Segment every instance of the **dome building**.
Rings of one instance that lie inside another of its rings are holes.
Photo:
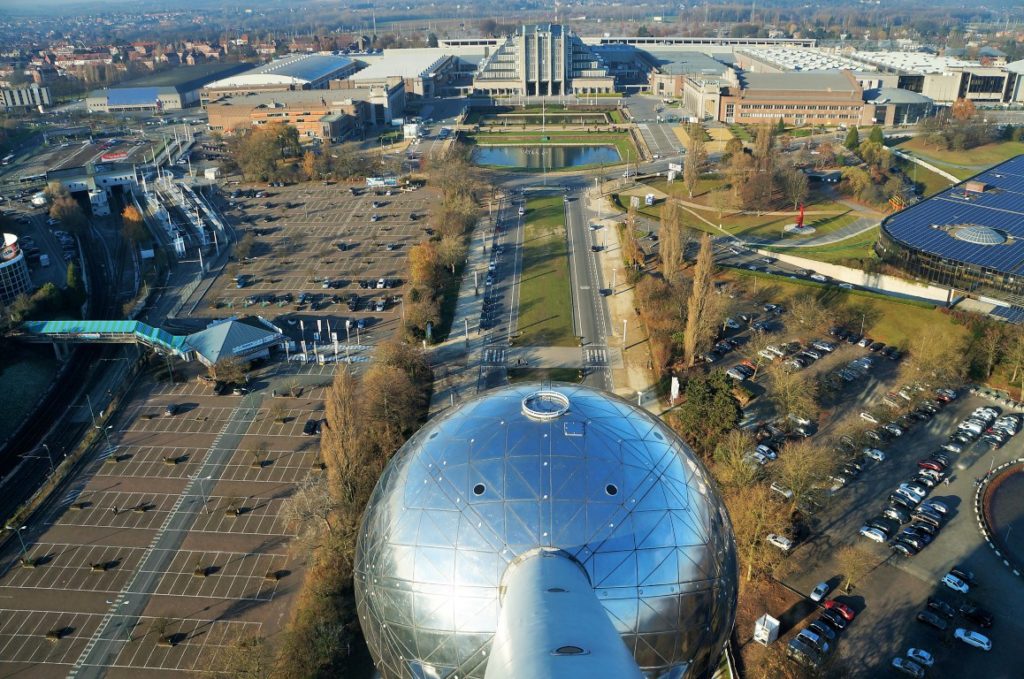
[[[496,679],[500,677],[632,677],[652,679],[711,677],[733,625],[737,591],[737,568],[732,527],[713,481],[687,445],[657,418],[617,397],[582,386],[523,384],[491,391],[428,423],[396,454],[385,470],[367,507],[356,553],[355,582],[360,623],[382,678]]]

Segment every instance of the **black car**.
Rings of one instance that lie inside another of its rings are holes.
[[[819,620],[823,620],[838,631],[843,631],[849,624],[847,620],[840,614],[834,610],[830,609],[825,609],[821,614]]]
[[[318,433],[320,424],[319,420],[311,419],[304,424],[303,434],[307,436],[312,436]]]
[[[929,597],[927,604],[928,609],[946,618],[951,619],[955,616],[955,609],[944,600],[934,597]]]
[[[898,538],[891,545],[891,549],[907,557],[915,555],[920,550],[912,543]]]
[[[893,494],[889,496],[888,500],[890,504],[911,511],[915,509],[915,504],[908,499],[901,495]]]
[[[916,616],[916,620],[932,627],[940,631],[945,631],[948,626],[947,622],[931,611],[921,611]]]
[[[915,516],[911,526],[921,532],[934,536],[938,531],[938,526],[934,525],[933,521],[925,517],[921,517]]]
[[[883,516],[878,516],[871,519],[867,522],[868,526],[876,529],[884,533],[887,537],[892,535],[900,526],[899,522]]]
[[[973,586],[978,584],[972,571],[970,571],[960,566],[955,566],[949,570],[951,573],[968,584]]]
[[[970,621],[975,623],[983,628],[987,628],[991,627],[994,621],[994,617],[991,612],[978,606],[972,602],[964,603],[960,608],[960,612],[963,617]]]
[[[877,352],[883,349],[886,345],[881,342],[875,342],[870,344],[867,348],[870,352]]]
[[[827,624],[818,619],[808,625],[808,629],[825,638],[830,642],[834,642],[837,637],[836,631]]]

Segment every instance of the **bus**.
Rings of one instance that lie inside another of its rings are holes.
[[[14,159],[14,154],[12,153],[4,157],[0,160],[0,164],[6,166],[10,164]]]

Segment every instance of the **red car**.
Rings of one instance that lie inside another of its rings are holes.
[[[855,617],[855,612],[848,606],[840,602],[833,600],[829,600],[824,605],[827,610],[834,610],[846,620],[851,622]]]
[[[919,468],[933,470],[939,472],[944,471],[944,466],[934,460],[921,460],[917,463]]]

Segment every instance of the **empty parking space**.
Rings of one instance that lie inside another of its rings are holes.
[[[64,676],[77,666],[101,665],[131,674],[139,670],[201,671],[210,668],[219,649],[241,634],[276,633],[287,618],[288,598],[303,575],[304,565],[288,555],[293,530],[280,517],[293,486],[312,473],[319,473],[319,436],[302,434],[307,421],[323,419],[322,395],[330,380],[309,377],[326,366],[279,363],[252,374],[248,395],[213,396],[210,385],[195,379],[184,382],[140,385],[134,402],[124,409],[108,433],[110,448],[99,451],[82,476],[56,500],[50,513],[25,532],[26,553],[15,545],[5,554],[0,575],[0,598],[11,611],[0,619],[0,675]],[[173,417],[164,414],[168,402],[181,408]],[[166,644],[153,631],[154,623],[165,629]],[[288,393],[274,397],[274,387]]]

